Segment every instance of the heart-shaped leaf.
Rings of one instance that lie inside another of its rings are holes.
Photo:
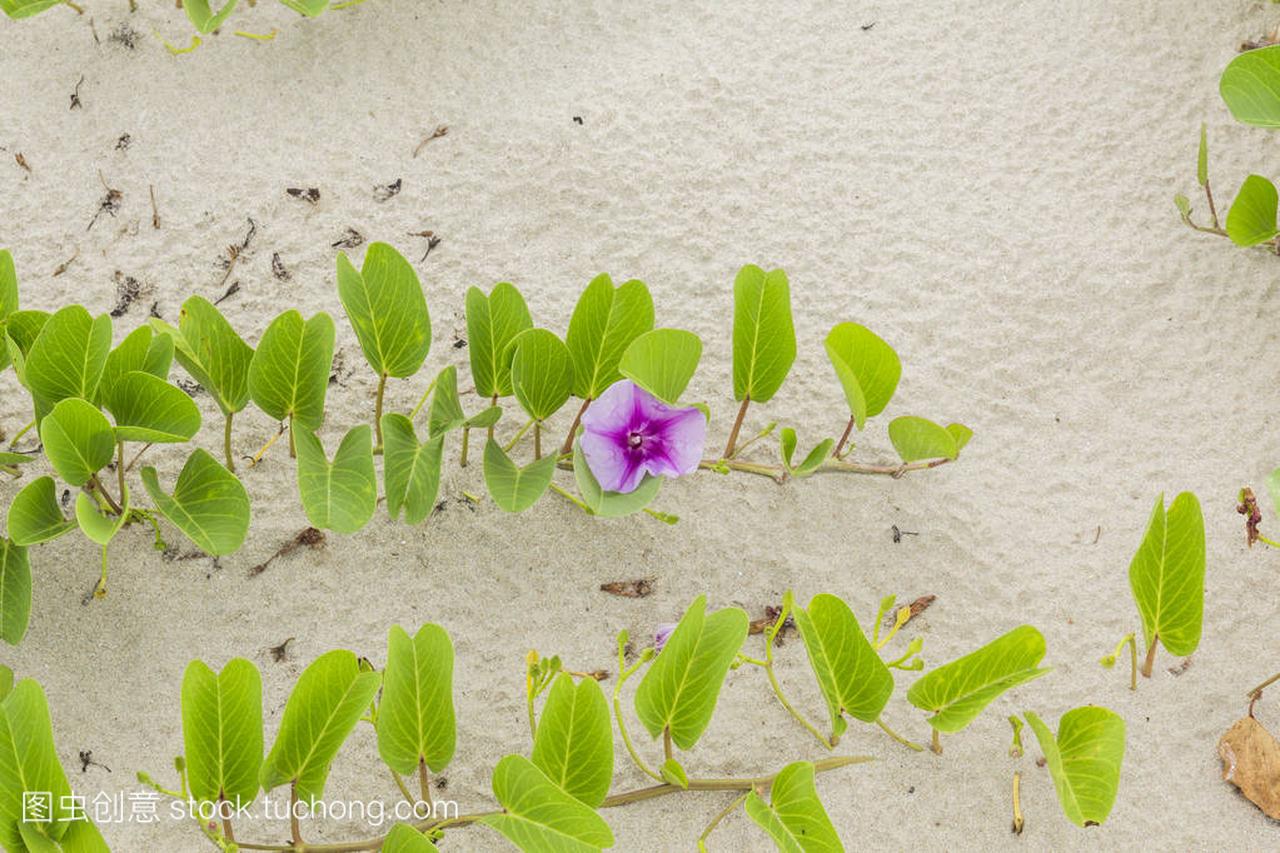
[[[173,339],[168,335],[155,333],[151,326],[143,325],[131,332],[108,356],[98,388],[96,402],[110,410],[117,385],[124,376],[135,371],[149,373],[162,380],[167,380],[173,359],[174,349]]]
[[[438,435],[420,444],[410,420],[404,415],[394,413],[383,416],[382,427],[384,438],[384,485],[388,512],[393,519],[399,518],[401,510],[405,509],[405,521],[410,524],[418,524],[428,517],[434,508],[440,481],[444,435]]]
[[[572,357],[573,369],[572,393],[582,399],[593,399],[622,377],[617,367],[624,352],[637,337],[653,328],[654,310],[652,299],[647,287],[641,280],[630,280],[615,288],[609,274],[602,274],[593,279],[581,296],[570,321],[565,341]]]
[[[404,378],[412,375],[420,369],[429,351],[431,343],[431,323],[423,290],[413,266],[389,244],[374,242],[368,247],[361,271],[357,271],[344,253],[339,253],[337,263],[339,296],[369,364],[379,376]]]
[[[457,368],[451,365],[441,370],[434,382],[434,388],[428,414],[428,435],[433,436],[441,436],[449,431],[467,425],[467,419],[460,402],[457,387]]]
[[[212,395],[224,415],[230,415],[243,410],[249,399],[248,376],[253,350],[236,332],[214,304],[199,296],[191,296],[182,306],[179,325],[177,329],[156,318],[149,320],[155,329],[173,338],[175,356],[184,369]]]
[[[331,529],[341,533],[355,533],[367,523],[376,509],[377,497],[376,477],[372,453],[372,431],[368,425],[360,425],[348,431],[330,463],[319,439],[310,430],[298,429],[295,435],[297,454],[297,480],[303,507],[311,524],[319,528]]]
[[[833,327],[825,341],[825,349],[840,381],[852,416],[858,429],[863,430],[867,418],[881,413],[890,401],[897,387],[901,374],[901,363],[895,351],[881,338],[863,326],[849,321]]]
[[[832,744],[847,730],[846,714],[864,722],[873,722],[879,718],[894,688],[893,679],[887,667],[868,641],[848,605],[838,597],[824,593],[813,596],[807,608],[796,607],[794,615],[808,654],[809,660],[827,704],[832,723]]]
[[[1060,803],[1069,820],[1081,827],[1102,824],[1112,809],[1118,788],[1125,743],[1125,722],[1120,716],[1106,708],[1087,706],[1070,710],[1061,717],[1056,737],[1036,714],[1028,712],[1024,715],[1036,735],[1052,775]]]
[[[77,523],[82,533],[89,539],[105,549],[121,528],[128,517],[129,503],[129,494],[127,486],[120,498],[122,511],[117,515],[104,512],[87,492],[80,492],[77,496],[75,511]]]
[[[573,677],[561,671],[552,685],[536,729],[531,760],[559,788],[592,808],[599,808],[606,798],[612,779],[614,756],[612,725],[607,701],[598,683],[592,678],[585,678],[575,685]]]
[[[554,414],[568,399],[573,368],[569,351],[563,342],[549,330],[535,328],[522,332],[512,343],[511,374],[514,394],[527,413],[537,421],[542,421]]]
[[[584,501],[595,515],[603,517],[620,517],[641,511],[645,507],[656,497],[662,483],[662,478],[646,475],[633,492],[623,493],[603,490],[589,468],[579,442],[575,442],[573,454],[574,472],[579,491]]]
[[[1149,650],[1157,640],[1176,656],[1188,656],[1196,650],[1201,637],[1206,556],[1204,522],[1199,501],[1193,493],[1183,492],[1176,496],[1166,512],[1163,493],[1157,498],[1143,540],[1130,565],[1129,574],[1131,589],[1142,619],[1144,638]]]
[[[469,428],[485,428],[495,424],[500,420],[503,411],[501,407],[497,406],[490,406],[467,419],[463,425]]]
[[[533,505],[549,487],[555,470],[556,456],[546,456],[520,469],[496,441],[489,439],[484,450],[484,475],[487,488],[495,503],[502,509],[509,512],[521,512]]]
[[[607,824],[593,809],[559,788],[529,760],[517,755],[507,755],[498,762],[493,775],[493,792],[505,811],[481,818],[481,822],[498,831],[523,851],[591,851],[611,847],[614,843],[614,837]]]
[[[668,783],[687,790],[689,786],[689,782],[687,774],[682,765],[675,758],[671,758],[665,760],[659,769],[660,776]]]
[[[0,0],[0,10],[4,11],[6,15],[12,19],[21,19],[32,16],[51,8],[63,4],[66,0]]]
[[[184,0],[183,6],[190,21],[201,34],[208,34],[219,28],[237,5],[237,0],[226,0],[225,4],[216,14],[211,8],[209,0]]]
[[[289,310],[282,313],[268,326],[251,360],[248,379],[250,395],[256,405],[278,422],[289,418],[304,429],[317,430],[323,422],[325,400],[334,353],[335,327],[332,318],[322,311],[305,321],[297,310]]]
[[[889,437],[894,447],[904,462],[943,458],[955,460],[958,456],[962,438],[966,444],[972,432],[962,425],[955,424],[945,428],[923,417],[911,416],[902,416],[891,421],[888,428]]]
[[[798,761],[784,767],[776,776],[771,787],[769,804],[754,790],[747,795],[745,810],[749,817],[769,834],[780,851],[791,853],[827,853],[844,850],[843,846],[818,796],[815,783],[815,767],[810,762]]]
[[[389,630],[387,662],[383,678],[383,691],[377,717],[378,750],[383,761],[395,772],[405,775],[417,773],[423,763],[434,773],[443,770],[453,758],[456,742],[456,725],[452,689],[454,651],[450,636],[438,625],[426,624],[412,637],[398,625]]]
[[[1246,177],[1228,212],[1226,220],[1226,230],[1232,241],[1241,246],[1252,246],[1270,240],[1280,233],[1277,229],[1277,207],[1280,202],[1276,188],[1270,180],[1256,174]]]
[[[833,439],[829,438],[823,440],[810,451],[798,466],[793,466],[793,459],[798,440],[795,430],[789,427],[785,427],[780,431],[779,442],[784,465],[789,474],[795,477],[800,478],[810,475],[815,471],[831,456],[835,443]]]
[[[9,535],[19,545],[27,546],[53,540],[76,527],[76,522],[63,517],[58,501],[55,482],[52,477],[42,476],[28,483],[12,500],[8,510],[7,523]]]
[[[669,405],[676,405],[697,369],[702,350],[701,340],[693,333],[677,329],[656,329],[636,337],[624,352],[619,364],[619,373]]]
[[[109,463],[115,450],[115,440],[110,424],[96,407],[82,399],[68,398],[58,402],[40,424],[40,434],[45,453],[54,469],[62,479],[72,486],[81,487],[91,480],[95,474]]]
[[[1241,53],[1230,62],[1220,77],[1220,94],[1236,120],[1248,124],[1264,127],[1280,127],[1280,47],[1270,46]]]
[[[734,286],[733,361],[733,382],[735,399],[768,402],[782,385],[796,357],[796,342],[791,310],[789,286],[785,272],[779,269],[766,272],[758,266],[748,264],[739,271]]]
[[[363,714],[367,712],[381,684],[381,674],[375,671],[362,670],[355,654],[347,650],[337,649],[320,656],[300,676],[286,704],[277,737],[261,771],[262,788],[267,792],[285,783],[294,783],[298,800],[305,803],[321,799],[331,763]]]
[[[466,296],[466,314],[470,365],[477,394],[490,399],[512,395],[510,344],[522,332],[532,328],[533,322],[525,301],[517,289],[509,283],[502,282],[495,285],[487,297],[479,288],[470,287]]]
[[[31,603],[32,584],[27,549],[6,538],[0,538],[0,638],[11,645],[19,645],[27,629]]]
[[[725,677],[747,634],[749,619],[743,610],[730,607],[707,614],[705,596],[698,596],[690,606],[645,675],[635,695],[635,706],[638,717],[654,739],[669,729],[674,744],[683,750],[691,749],[709,724]]]
[[[39,683],[29,678],[20,681],[11,689],[0,706],[0,843],[9,851],[25,851],[29,849],[21,832],[25,828],[52,842],[62,838],[73,821],[71,790],[58,759],[47,701]],[[35,794],[47,806],[43,814],[31,812],[29,804],[24,810],[25,794]]]
[[[942,732],[956,732],[962,730],[996,698],[1011,688],[1047,674],[1051,668],[1037,668],[1045,653],[1045,641],[1038,629],[1023,624],[973,652],[930,671],[912,685],[907,696],[911,704],[934,715],[927,719],[933,728]]]
[[[112,392],[109,409],[116,421],[115,438],[119,441],[136,441],[150,443],[183,443],[190,440],[200,428],[201,416],[198,407],[185,392],[161,378],[145,371],[132,371],[119,379]]]
[[[141,470],[141,479],[157,510],[180,530],[202,551],[211,556],[220,556],[236,552],[247,535],[250,519],[250,504],[247,492],[237,477],[224,467],[207,451],[196,449],[187,460],[179,475],[172,495],[166,494],[161,487],[155,467],[147,466]]]
[[[394,826],[386,838],[381,848],[381,853],[439,853],[438,847],[429,840],[420,832],[409,824],[400,823]]]
[[[25,381],[35,400],[37,417],[41,419],[61,400],[72,397],[93,400],[110,350],[112,331],[111,318],[104,314],[94,319],[83,306],[71,305],[61,309],[49,317],[25,357]],[[14,328],[10,317],[10,334]]]
[[[264,745],[262,714],[261,676],[256,666],[244,658],[234,658],[217,674],[201,660],[193,660],[186,669],[181,687],[181,710],[187,779],[191,796],[199,803],[226,801],[236,808],[252,803],[257,796]]]

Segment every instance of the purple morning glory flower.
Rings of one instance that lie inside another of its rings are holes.
[[[700,463],[705,443],[706,419],[698,408],[678,408],[669,406],[629,380],[622,380],[613,384],[591,403],[582,419],[584,433],[579,441],[589,469],[604,490],[622,493],[634,492],[646,474],[657,476],[677,476],[695,471]]]
[[[660,653],[663,649],[666,643],[677,627],[677,623],[663,623],[656,627],[654,635],[654,644],[655,654]]]

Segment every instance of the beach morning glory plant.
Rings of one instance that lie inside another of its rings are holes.
[[[580,441],[589,468],[602,488],[608,491],[627,493],[634,492],[646,475],[675,477],[696,471],[701,460],[706,438],[706,417],[695,407],[680,408],[667,405],[631,381],[621,380],[610,386],[586,411],[582,418],[583,434]]]

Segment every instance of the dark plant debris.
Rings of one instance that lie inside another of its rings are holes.
[[[279,252],[274,252],[272,257],[271,266],[272,272],[275,278],[282,281],[287,281],[291,279],[291,274],[286,267]]]
[[[198,382],[177,377],[174,381],[177,386],[191,397],[194,397],[202,393],[204,389]]]
[[[932,605],[936,600],[937,596],[932,594],[925,594],[915,599],[908,605],[909,613],[906,624],[920,615]],[[885,627],[891,628],[896,622],[896,615],[899,608],[896,608],[885,616],[884,623]]]
[[[88,768],[92,766],[98,767],[105,770],[109,773],[112,772],[110,768],[103,764],[92,759],[92,750],[80,750],[78,756],[81,763],[82,773],[87,772]]]
[[[330,245],[333,248],[342,248],[353,249],[361,245],[365,242],[364,236],[352,227],[348,226],[345,230],[344,235]]]
[[[395,181],[382,185],[378,185],[373,188],[373,194],[374,200],[380,203],[385,202],[389,200],[400,193],[403,183],[401,178],[397,178]]]
[[[247,217],[248,229],[243,239],[237,244],[229,244],[225,251],[226,258],[219,258],[219,264],[225,271],[219,286],[225,284],[230,277],[238,261],[248,250],[257,230],[256,222],[251,217]],[[230,292],[221,297],[224,299],[231,294]]]
[[[655,578],[642,578],[632,580],[608,582],[600,584],[599,590],[615,596],[629,598],[642,598],[650,596],[654,589]]]
[[[867,24],[860,25],[860,29],[865,32],[867,32],[874,28],[878,22],[877,21],[873,21]]]
[[[229,286],[223,294],[213,301],[213,305],[218,305],[239,292],[241,288],[240,281],[236,280]]]
[[[582,116],[576,115],[572,117],[573,122],[580,126],[584,125],[584,120]]]
[[[275,662],[284,662],[287,658],[288,647],[290,643],[294,641],[295,637],[290,636],[281,643],[268,649],[269,654]]]
[[[416,232],[409,232],[409,236],[412,236],[424,238],[428,241],[427,248],[419,262],[420,263],[424,262],[432,251],[438,246],[442,239],[431,230],[424,230]]]
[[[1256,497],[1251,488],[1245,487],[1240,490],[1236,511],[1246,517],[1246,541],[1249,548],[1260,538],[1259,526],[1262,520],[1262,516],[1257,503]]]
[[[415,149],[412,156],[413,158],[417,158],[423,149],[432,141],[443,137],[447,135],[449,131],[448,126],[442,124],[437,126],[433,133],[423,139]]]
[[[29,174],[27,175],[33,174],[33,170],[27,161],[24,155],[20,152],[16,152],[14,156],[17,164]]]
[[[114,147],[118,151],[127,151],[131,146],[133,141],[131,135],[126,132],[119,136]]]
[[[70,96],[70,110],[82,109],[82,103],[80,97],[80,89],[86,79],[82,73]]]
[[[72,263],[78,259],[79,255],[79,250],[77,246],[76,252],[70,258],[59,265],[52,274],[52,277],[57,277],[65,273]]]
[[[152,210],[152,223],[153,229],[158,230],[161,228],[161,220],[158,211],[158,205],[154,185],[149,185],[149,191]]]
[[[99,206],[85,231],[91,230],[102,214],[107,213],[114,218],[117,214],[123,201],[123,193],[119,190],[108,185],[104,176],[99,170],[99,177],[105,191],[105,195],[100,202]]]
[[[291,187],[285,190],[287,194],[293,197],[307,202],[313,205],[319,202],[320,196],[320,189],[313,187],[307,188]]]
[[[252,577],[262,574],[274,559],[285,556],[301,548],[317,549],[323,546],[325,539],[325,534],[316,528],[307,526],[282,546],[265,561],[249,569],[248,576]]]
[[[117,270],[114,274],[114,279],[116,284],[117,300],[115,307],[110,311],[110,316],[117,319],[127,313],[134,302],[146,296],[150,295],[151,289],[145,286],[136,278]]]
[[[142,39],[142,34],[125,21],[113,30],[108,37],[108,41],[114,43],[118,44],[128,50],[135,50],[138,46]]]
[[[918,536],[919,532],[902,530],[895,524],[891,528],[891,533],[894,544],[900,544],[903,536]]]
[[[1249,39],[1242,42],[1237,50],[1240,52],[1245,52],[1275,45],[1280,43],[1280,27],[1276,27],[1269,32],[1261,36],[1257,39]]]
[[[749,626],[749,633],[753,635],[764,633],[776,624],[781,613],[781,607],[773,605],[767,605],[762,617],[752,621]],[[774,645],[779,646],[783,645],[784,638],[796,635],[796,624],[792,615],[788,615],[774,640]]]

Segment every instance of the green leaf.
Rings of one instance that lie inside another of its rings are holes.
[[[556,456],[550,455],[530,463],[522,468],[518,467],[497,442],[489,438],[484,451],[484,478],[490,494],[499,507],[508,512],[521,512],[533,505],[549,487],[555,470]]]
[[[1270,180],[1258,175],[1250,175],[1244,181],[1227,214],[1226,229],[1231,240],[1241,246],[1251,246],[1268,241],[1277,236],[1277,209],[1278,201],[1277,190]]]
[[[306,802],[321,799],[331,763],[341,747],[369,706],[381,683],[381,675],[375,671],[362,671],[354,652],[339,649],[328,652],[315,660],[301,675],[285,706],[278,735],[261,771],[262,789],[269,791],[283,784],[294,783],[299,801]]]
[[[0,638],[11,645],[19,645],[26,632],[30,613],[32,585],[29,561],[26,547],[17,544],[6,538],[0,538]]]
[[[12,312],[4,321],[6,358],[13,363],[16,374],[21,384],[30,390],[26,377],[26,359],[32,347],[51,315],[42,311],[19,311]]]
[[[303,506],[310,523],[319,528],[331,529],[341,533],[352,533],[362,528],[374,514],[377,502],[377,485],[372,453],[372,431],[368,425],[360,425],[348,430],[330,464],[321,441],[310,430],[298,429],[295,435],[297,458],[297,481]]]
[[[55,841],[62,838],[71,822],[68,809],[71,790],[58,759],[47,701],[40,685],[32,679],[23,679],[14,686],[0,705],[0,843],[9,851],[24,851],[28,849],[21,835],[22,827]],[[50,795],[44,799],[52,820],[36,822],[29,813],[24,821],[23,792]]]
[[[0,0],[0,8],[9,17],[16,20],[26,18],[47,10],[55,6],[62,5],[66,0]]]
[[[172,337],[175,348],[175,356],[184,369],[201,385],[210,392],[224,415],[234,414],[244,408],[249,398],[248,373],[254,351],[235,331],[215,305],[200,296],[191,296],[182,306],[179,327],[175,329],[157,318],[149,320],[155,329]]]
[[[190,793],[197,802],[213,802],[224,799],[235,807],[251,804],[257,795],[264,748],[261,679],[257,666],[242,657],[228,662],[220,673],[216,673],[201,660],[193,660],[186,669],[181,687],[181,705],[185,760]]]
[[[501,407],[497,406],[490,406],[469,418],[464,422],[464,426],[468,428],[485,428],[495,424],[500,420],[503,411]]]
[[[620,373],[659,399],[671,405],[677,405],[682,394],[696,371],[702,351],[702,343],[698,336],[688,331],[664,328],[647,332],[637,337],[624,352],[619,364]]]
[[[537,421],[544,421],[562,407],[569,395],[573,369],[569,351],[556,335],[548,330],[535,328],[521,333],[512,343],[511,377],[515,396],[527,413]]]
[[[1144,539],[1131,562],[1129,572],[1130,585],[1142,619],[1145,642],[1149,649],[1157,638],[1173,655],[1186,657],[1196,650],[1201,636],[1205,569],[1205,541],[1204,522],[1198,498],[1190,492],[1183,492],[1175,497],[1166,514],[1163,493],[1157,498]]]
[[[1246,124],[1264,127],[1280,127],[1280,47],[1272,46],[1242,53],[1232,60],[1222,74],[1220,80],[1220,94],[1236,120]]]
[[[386,838],[381,848],[381,853],[438,853],[438,848],[420,832],[408,824],[401,823],[394,826]]]
[[[65,518],[60,510],[54,481],[52,477],[42,476],[28,483],[12,500],[8,510],[7,523],[9,535],[17,544],[27,546],[53,540],[76,527],[76,522]]]
[[[431,324],[425,297],[417,275],[412,266],[398,251],[388,244],[376,242],[369,245],[361,270],[357,271],[344,253],[339,253],[337,263],[339,296],[368,362],[377,374],[401,378],[411,376],[421,368],[431,346]]]
[[[957,445],[957,435],[948,429],[922,417],[910,416],[902,416],[891,421],[888,428],[889,437],[894,447],[904,462],[941,458],[956,459],[959,452]]]
[[[787,276],[781,268],[767,272],[757,266],[749,264],[740,269],[734,284],[733,365],[734,396],[737,401],[746,398],[759,402],[768,402],[782,385],[796,357],[796,346]]]
[[[664,761],[660,768],[660,774],[667,783],[675,785],[683,789],[687,790],[689,786],[689,782],[687,774],[680,763],[675,758],[671,758]]]
[[[793,457],[798,441],[795,430],[789,427],[784,427],[780,432],[780,447],[784,465],[789,474],[798,478],[808,476],[818,469],[831,455],[835,443],[833,439],[829,438],[823,440],[811,450],[798,466],[793,467]]]
[[[418,524],[430,515],[434,507],[440,483],[444,435],[438,435],[420,444],[411,421],[404,415],[393,413],[382,416],[382,427],[384,438],[384,485],[388,512],[393,519],[398,519],[403,508],[407,524]]]
[[[1280,517],[1280,466],[1269,474],[1266,480],[1266,486],[1272,501],[1272,508],[1279,519]]]
[[[780,851],[787,853],[843,853],[844,848],[817,794],[814,765],[804,761],[797,761],[786,766],[778,773],[771,788],[769,804],[754,790],[747,795],[745,810],[749,817],[769,834]]]
[[[607,796],[612,780],[614,753],[612,727],[608,705],[603,692],[594,678],[585,678],[575,685],[572,675],[561,672],[551,686],[541,717],[538,721],[531,758],[533,763],[559,788],[592,808],[599,808]]]
[[[250,521],[250,500],[242,483],[214,457],[203,449],[196,449],[187,460],[180,473],[171,496],[162,491],[155,467],[147,466],[141,470],[141,479],[157,510],[206,554],[216,556],[231,554],[239,549],[247,534]]]
[[[307,17],[315,17],[319,15],[329,7],[330,0],[281,0],[281,2],[289,8]]]
[[[57,403],[40,423],[40,434],[45,453],[57,474],[70,485],[80,487],[90,481],[94,475],[111,461],[115,448],[115,442],[110,423],[93,405],[80,398],[66,398]]]
[[[1046,652],[1045,639],[1033,626],[1023,625],[1003,635],[977,650],[927,673],[912,685],[906,698],[916,707],[934,714],[927,720],[933,728],[942,732],[956,732],[962,730],[996,698],[1007,690],[1051,672],[1050,668],[1037,668]]]
[[[111,346],[112,326],[110,317],[104,314],[94,319],[83,306],[72,305],[63,308],[52,315],[44,325],[25,357],[25,381],[35,400],[37,417],[42,419],[54,405],[65,398],[76,397],[93,400]]]
[[[1189,218],[1191,214],[1191,208],[1189,199],[1183,194],[1175,194],[1174,199],[1175,205],[1183,219]]]
[[[99,384],[95,402],[110,409],[119,382],[128,374],[135,371],[148,373],[162,380],[167,380],[173,359],[174,345],[172,337],[165,334],[156,334],[150,325],[139,327],[132,332],[108,355]]]
[[[495,285],[487,297],[479,288],[471,287],[466,294],[466,316],[468,335],[469,359],[477,394],[489,398],[509,396],[513,393],[511,374],[510,343],[522,332],[532,328],[533,322],[525,301],[517,289],[509,283],[502,282]]]
[[[219,28],[236,6],[238,0],[226,0],[225,4],[216,14],[212,11],[209,0],[184,0],[183,6],[190,21],[201,34],[208,34]]]
[[[119,441],[135,441],[149,443],[183,443],[189,441],[201,427],[201,417],[198,407],[185,392],[161,378],[145,371],[133,371],[124,375],[116,384],[111,395],[109,410],[115,419],[115,438]]]
[[[637,715],[652,737],[656,738],[668,729],[675,744],[683,750],[691,749],[709,724],[725,677],[747,634],[749,620],[745,612],[738,608],[726,608],[707,614],[705,596],[698,596],[690,606],[645,675],[636,693],[635,704]]]
[[[282,313],[268,326],[250,362],[248,378],[249,392],[255,404],[269,416],[278,421],[290,419],[304,429],[318,430],[323,422],[325,400],[333,359],[335,336],[334,322],[327,313],[319,312],[304,322],[301,313],[292,309]]]
[[[403,775],[415,774],[423,762],[433,773],[443,770],[453,758],[456,742],[456,726],[452,687],[454,651],[450,636],[438,625],[424,624],[412,638],[398,624],[389,630],[387,662],[383,678],[383,691],[377,717],[378,750],[383,761],[394,771]]]
[[[2,339],[5,332],[6,321],[10,314],[18,310],[19,304],[18,282],[12,256],[8,250],[0,249],[0,344],[5,343]],[[0,372],[8,366],[11,361],[7,346],[0,346]]]
[[[110,849],[98,829],[92,821],[87,818],[82,820],[73,820],[68,823],[66,831],[60,841],[61,853],[110,853]]]
[[[589,468],[579,442],[575,442],[573,453],[574,474],[581,497],[595,515],[608,518],[625,516],[643,510],[656,496],[662,483],[662,478],[649,475],[645,476],[634,491],[626,493],[603,490]]]
[[[93,498],[87,492],[81,492],[77,495],[76,506],[76,520],[81,531],[88,539],[105,548],[119,531],[128,517],[129,501],[129,493],[127,487],[120,498],[122,511],[118,516],[102,512]]]
[[[796,607],[794,615],[808,654],[809,660],[827,704],[832,723],[832,744],[847,730],[846,714],[864,722],[873,722],[878,719],[894,688],[893,679],[887,667],[868,641],[848,605],[838,597],[826,593],[813,596],[807,608]]]
[[[1081,827],[1103,824],[1111,810],[1117,793],[1125,743],[1125,722],[1120,716],[1105,708],[1088,706],[1070,710],[1061,717],[1056,738],[1036,714],[1028,712],[1024,715],[1036,735],[1052,775],[1060,804],[1069,820]]]
[[[481,818],[481,822],[504,835],[521,850],[530,853],[575,853],[600,850],[614,845],[613,835],[606,822],[591,808],[560,789],[530,761],[519,755],[506,755],[495,767],[492,786],[496,798],[506,811]]]
[[[457,389],[457,368],[451,365],[441,370],[434,381],[434,388],[428,415],[428,434],[433,437],[441,435],[468,423],[460,402]]]
[[[615,288],[609,274],[602,274],[593,279],[581,296],[571,318],[565,341],[571,354],[574,371],[572,393],[581,399],[594,399],[621,377],[618,366],[624,352],[637,337],[653,328],[654,310],[652,299],[647,287],[641,280],[630,280]]]
[[[825,340],[825,349],[840,381],[851,413],[859,430],[863,430],[867,418],[881,413],[892,398],[901,376],[901,361],[891,346],[873,332],[856,323],[846,322],[833,327]]]
[[[8,666],[0,665],[0,703],[9,695],[13,687],[14,679],[12,670]]]
[[[1197,164],[1197,180],[1201,187],[1207,187],[1208,183],[1208,157],[1207,126],[1203,121],[1200,130],[1200,137]]]
[[[952,423],[947,425],[946,429],[951,435],[955,442],[957,455],[967,444],[973,435],[973,431],[965,425],[956,423]]]

